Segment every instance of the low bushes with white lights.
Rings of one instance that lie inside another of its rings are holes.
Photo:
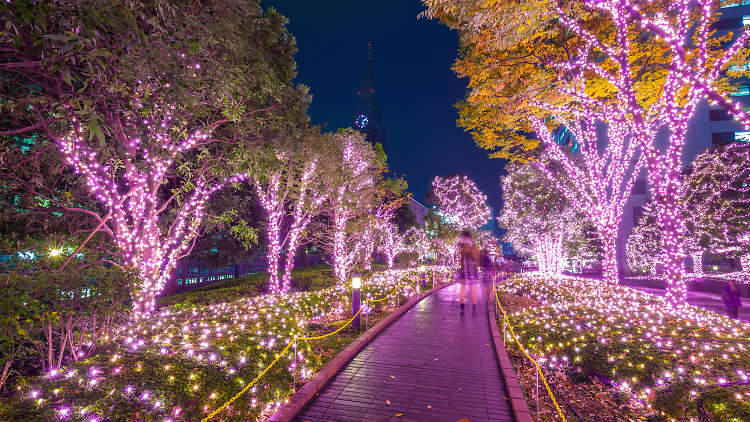
[[[548,277],[537,274],[515,275],[498,287],[500,293],[533,297],[542,305],[507,315],[509,322],[514,326],[520,341],[530,354],[547,365],[561,367],[575,380],[594,375],[642,403],[644,407],[670,420],[750,421],[750,324],[737,321],[691,306],[680,309],[669,309],[664,298],[596,280],[573,277]],[[512,348],[513,341],[508,333],[507,345]]]
[[[342,326],[351,316],[351,289],[347,282],[317,291],[247,296],[234,300],[234,292],[240,286],[229,286],[231,300],[210,303],[169,301],[172,306],[163,307],[147,318],[123,325],[108,341],[97,339],[99,346],[95,354],[78,362],[70,361],[62,367],[48,371],[41,376],[22,379],[16,385],[17,393],[0,406],[0,420],[48,421],[55,420],[90,422],[117,421],[198,421],[230,399],[267,367],[295,336],[306,337],[324,334]],[[290,396],[293,386],[294,349],[290,348],[284,357],[248,391],[218,416],[215,420],[255,420],[267,417]],[[410,284],[418,278],[418,270],[385,270],[369,274],[362,281],[362,298],[381,299],[402,284],[401,297],[395,295],[370,307],[362,305],[371,325],[392,310],[399,300],[401,304],[420,293],[418,283]],[[296,382],[299,387],[364,330],[365,317],[360,330],[348,329],[322,340],[298,343]],[[220,298],[222,288],[210,291],[213,299]]]

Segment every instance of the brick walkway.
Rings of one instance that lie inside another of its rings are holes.
[[[301,422],[306,421],[439,421],[454,422],[465,418],[472,422],[491,421],[515,421],[492,342],[487,313],[484,308],[490,283],[483,285],[477,315],[473,317],[469,304],[465,315],[459,315],[458,285],[450,286],[424,299],[385,329],[341,370],[292,420]]]

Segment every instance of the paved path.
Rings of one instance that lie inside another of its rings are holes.
[[[458,296],[459,286],[450,286],[422,300],[409,311],[388,326],[340,371],[292,420],[299,422],[308,421],[439,421],[454,422],[465,418],[472,422],[493,421],[515,421],[492,342],[487,313],[483,307],[491,284],[483,284],[478,314],[474,317],[468,304],[466,314],[460,316]]]

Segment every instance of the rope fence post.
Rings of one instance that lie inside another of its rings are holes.
[[[503,323],[503,342],[504,344],[507,342],[506,331],[506,319],[504,314]]]
[[[537,422],[539,422],[539,369],[537,365],[536,378],[536,416]]]

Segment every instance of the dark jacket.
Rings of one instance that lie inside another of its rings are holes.
[[[732,291],[728,285],[724,287],[724,293],[723,297],[725,306],[732,307],[738,307],[742,305],[739,291]]]

